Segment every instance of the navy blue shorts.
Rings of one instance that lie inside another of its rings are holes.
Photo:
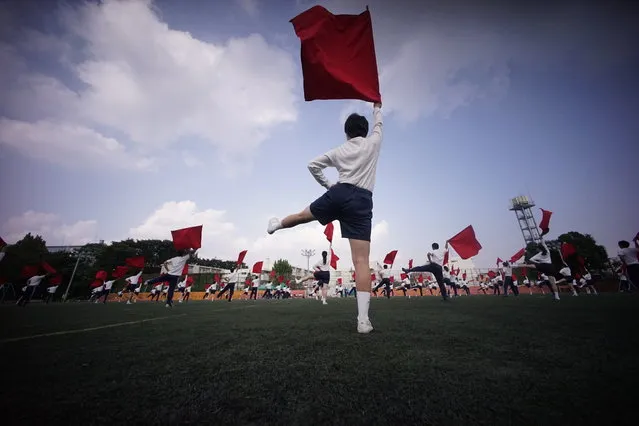
[[[371,237],[373,200],[371,192],[365,189],[357,187],[353,185],[344,183],[338,183],[330,188],[326,193],[310,204],[310,210],[314,217],[323,225],[325,225],[335,220],[340,222],[342,238],[370,241]]]
[[[330,280],[330,272],[328,271],[317,271],[315,272],[314,273],[314,278],[318,281],[318,285],[328,284]]]

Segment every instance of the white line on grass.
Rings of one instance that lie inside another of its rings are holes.
[[[157,318],[153,318],[119,323],[105,325],[103,326],[93,327],[81,329],[61,331],[21,337],[11,338],[0,340],[0,344],[33,339],[37,338],[54,336],[72,334],[80,333],[104,329],[117,327],[142,323],[185,316],[188,314],[184,313],[184,314],[171,315]],[[235,307],[215,310],[212,312],[218,312],[232,310],[239,310],[257,306],[255,305],[247,305],[249,306]]]

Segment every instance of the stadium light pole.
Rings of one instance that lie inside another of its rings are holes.
[[[73,272],[68,284],[65,292],[62,298],[64,303],[65,302],[66,302],[71,285],[74,279],[79,262],[82,255],[81,251],[79,249],[78,254],[78,255]]]
[[[307,259],[307,273],[310,269],[310,257],[314,256],[315,254],[315,250],[309,249],[303,249],[301,252],[302,256],[306,257]]]

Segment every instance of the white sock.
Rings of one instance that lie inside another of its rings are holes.
[[[559,294],[558,292],[554,292],[554,297],[556,300],[560,300]]]
[[[370,299],[371,297],[369,292],[358,291],[357,293],[358,317],[358,322],[364,322],[369,320],[368,312],[369,312]]]

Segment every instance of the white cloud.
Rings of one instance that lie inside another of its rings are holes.
[[[166,202],[150,215],[140,226],[130,229],[129,236],[138,239],[152,238],[171,239],[170,230],[203,224],[202,248],[199,253],[201,257],[213,257],[225,259],[235,259],[240,250],[248,250],[246,261],[252,263],[261,260],[273,262],[280,258],[288,259],[292,264],[301,267],[305,266],[305,260],[300,253],[302,249],[312,249],[316,251],[315,261],[319,259],[321,251],[328,250],[329,245],[323,233],[324,227],[317,222],[278,232],[273,235],[262,234],[258,235],[240,235],[234,224],[227,219],[225,211],[212,209],[200,210],[193,201]],[[388,243],[389,223],[383,220],[373,225],[372,238],[371,259],[381,261],[389,248],[384,245]],[[341,238],[339,223],[335,221],[335,233],[333,248],[340,259],[339,269],[348,269],[352,267],[348,241]]]
[[[189,33],[169,28],[159,17],[150,1],[130,1],[106,0],[100,3],[84,3],[80,6],[63,8],[61,14],[65,36],[73,35],[84,47],[82,57],[73,61],[66,53],[59,59],[81,85],[68,86],[55,76],[36,71],[10,73],[6,84],[0,86],[1,93],[13,117],[25,121],[54,120],[66,126],[84,126],[104,135],[117,134],[122,144],[137,146],[140,151],[159,152],[187,138],[197,138],[215,147],[223,164],[250,153],[269,136],[272,129],[280,124],[295,121],[297,117],[297,89],[299,84],[295,63],[288,53],[267,43],[261,35],[230,39],[225,43],[214,44],[198,40]],[[63,38],[52,42],[52,36],[30,31],[31,49],[41,49],[43,45],[58,45]],[[4,58],[16,57],[20,53],[7,46],[0,51]],[[46,141],[55,148],[55,142]]]
[[[241,6],[244,11],[252,17],[256,17],[259,13],[259,5],[257,0],[236,0],[237,3]]]
[[[21,239],[28,233],[42,236],[48,245],[82,245],[90,242],[94,242],[97,231],[97,222],[94,220],[87,220],[79,221],[73,224],[65,224],[59,216],[54,214],[31,211],[27,211],[21,215],[9,219],[2,226],[4,237],[8,242],[13,243]]]

